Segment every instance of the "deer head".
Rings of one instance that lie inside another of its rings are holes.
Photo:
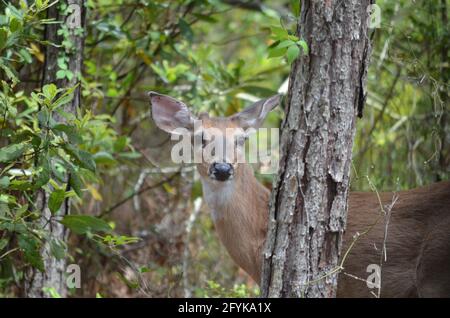
[[[249,135],[261,126],[268,113],[279,104],[282,95],[276,95],[257,102],[240,112],[228,117],[211,117],[206,113],[201,113],[198,117],[192,114],[186,104],[171,97],[153,92],[149,93],[152,109],[152,116],[157,126],[161,129],[172,134],[188,134],[194,137],[194,153],[202,161],[197,166],[202,179],[214,184],[230,181],[239,176],[240,172],[239,164],[245,162],[244,150],[244,144]]]

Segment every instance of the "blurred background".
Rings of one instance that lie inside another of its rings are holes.
[[[71,295],[83,297],[201,297],[256,296],[259,292],[256,284],[234,264],[217,238],[209,212],[201,198],[201,185],[193,167],[170,165],[170,136],[157,128],[151,120],[146,92],[152,90],[178,98],[196,111],[207,111],[212,115],[229,115],[249,105],[255,100],[276,94],[287,80],[290,67],[285,57],[269,53],[279,27],[294,33],[296,25],[297,1],[181,0],[170,1],[88,0],[85,32],[84,65],[82,77],[82,114],[91,113],[92,119],[83,136],[83,148],[94,155],[99,175],[87,183],[82,199],[73,199],[73,212],[100,217],[109,223],[115,232],[137,241],[110,248],[86,235],[71,234],[69,244],[70,262],[81,265],[82,287],[71,291]],[[372,29],[373,52],[368,77],[368,97],[362,118],[358,120],[353,156],[352,190],[377,191],[408,189],[448,178],[450,158],[449,97],[449,0],[418,0],[414,1],[377,1],[381,15],[379,27]],[[24,62],[13,64],[20,82],[9,93],[18,111],[17,117],[8,119],[12,128],[27,108],[27,95],[39,86],[45,44],[25,39],[29,54]],[[0,296],[17,295],[22,268],[19,256],[11,255],[0,260]],[[282,109],[269,115],[264,127],[278,127],[283,117]],[[26,31],[38,36],[42,35],[43,25],[36,25]],[[272,179],[271,175],[259,175],[260,180],[270,189]],[[6,14],[6,4],[1,2],[0,25]],[[12,5],[20,9],[20,1],[9,1]],[[43,11],[37,18],[46,18]]]

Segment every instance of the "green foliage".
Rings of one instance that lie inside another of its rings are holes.
[[[190,273],[182,273],[181,267],[184,242],[183,229],[171,232],[165,228],[166,224],[183,226],[185,219],[176,216],[180,206],[188,207],[180,214],[185,218],[192,203],[185,201],[201,196],[200,181],[184,188],[189,181],[187,176],[166,182],[166,175],[152,174],[145,178],[141,189],[150,188],[140,198],[140,210],[130,203],[143,169],[164,163],[161,136],[149,119],[149,105],[144,92],[153,90],[182,99],[195,111],[207,111],[212,115],[225,116],[239,111],[254,101],[275,94],[288,77],[290,64],[303,54],[310,54],[307,42],[296,34],[296,26],[300,13],[300,1],[266,1],[259,10],[246,10],[217,1],[177,1],[87,0],[86,28],[70,29],[63,23],[46,19],[47,8],[53,4],[64,17],[71,13],[65,1],[0,1],[0,295],[12,295],[11,287],[22,282],[27,266],[42,269],[43,261],[39,252],[46,243],[55,258],[69,257],[81,262],[97,280],[94,287],[75,292],[84,295],[114,295],[110,284],[118,278],[121,287],[126,286],[127,296],[142,289],[139,278],[145,277],[152,285],[151,296],[182,296],[181,276],[187,274],[196,297],[246,297],[258,295],[258,290],[243,284],[244,280],[213,233],[213,225],[206,213],[201,213],[192,230]],[[448,177],[448,57],[449,28],[442,19],[442,3],[425,1],[405,2],[378,1],[382,14],[382,26],[374,34],[373,57],[368,76],[368,98],[363,118],[357,122],[358,128],[355,143],[352,188],[370,191],[366,176],[380,189],[408,188]],[[41,225],[41,211],[36,204],[39,191],[46,192],[52,217],[71,230],[77,245],[51,239]],[[56,83],[41,87],[45,48],[50,45],[58,47],[57,72],[58,83],[80,81],[78,87],[64,87]],[[74,34],[84,34],[83,74],[74,74],[69,68],[72,55],[77,49],[72,40]],[[132,267],[123,255],[128,245],[145,240],[145,253],[125,254],[140,264],[131,276],[121,269]],[[43,40],[44,26],[50,23],[58,23],[59,43],[49,43]],[[79,86],[81,93],[81,107],[76,112],[70,111],[73,95]],[[282,111],[271,113],[266,124],[272,127],[279,127]],[[70,197],[73,215],[61,217],[59,211]],[[257,176],[269,186],[272,181],[271,176]],[[50,288],[45,291],[51,298],[60,296]],[[108,286],[102,290],[100,277],[106,277]],[[163,180],[161,187],[151,187]]]
[[[45,0],[33,5],[28,6],[26,1],[20,1],[20,7],[18,8],[11,3],[6,3],[4,10],[0,15],[0,69],[9,81],[11,81],[13,86],[19,82],[18,75],[14,66],[21,63],[32,64],[32,54],[37,52],[33,51],[34,42],[42,42],[40,36],[37,31],[44,25],[52,21],[41,18],[46,9],[53,4],[49,0]]]
[[[374,34],[371,64],[368,74],[368,96],[363,119],[357,122],[358,132],[355,139],[353,185],[354,189],[371,190],[364,176],[369,176],[378,189],[402,189],[429,184],[436,181],[448,179],[449,173],[450,154],[448,145],[450,132],[449,119],[449,76],[448,51],[449,24],[444,18],[449,12],[448,2],[426,1],[419,1],[414,4],[408,1],[391,2],[387,1],[377,1],[377,5],[381,8],[381,24]]]
[[[307,43],[303,40],[292,34],[282,26],[277,26],[275,25],[271,27],[271,38],[276,41],[269,46],[269,52],[268,57],[273,58],[284,56],[286,56],[288,64],[290,64],[299,56],[302,51],[304,54],[308,54],[308,47]]]
[[[60,294],[58,293],[54,287],[44,287],[43,290],[46,293],[51,297],[49,298],[62,298]]]
[[[225,288],[215,281],[209,280],[206,287],[202,289],[200,288],[196,290],[196,297],[202,297],[211,298],[217,297],[236,298],[240,298],[259,297],[260,292],[258,287],[250,288],[244,284],[236,284],[230,289]]]
[[[108,232],[112,230],[110,225],[104,221],[98,218],[88,215],[67,215],[62,219],[61,223],[70,229],[75,233],[80,234],[84,234],[88,232]]]
[[[95,115],[89,110],[78,110],[74,113],[69,111],[76,87],[58,87],[54,84],[49,84],[31,91],[24,89],[18,69],[30,64],[42,62],[43,57],[38,45],[58,45],[42,41],[42,26],[52,22],[44,18],[46,9],[57,2],[39,1],[28,5],[22,0],[17,8],[13,3],[5,4],[0,15],[0,68],[4,72],[0,84],[0,165],[0,242],[1,248],[0,279],[6,281],[10,272],[15,272],[18,280],[27,267],[32,266],[43,272],[44,268],[41,250],[47,243],[54,258],[60,259],[68,256],[68,250],[65,242],[49,237],[49,233],[44,229],[41,219],[42,210],[38,204],[39,193],[45,192],[48,199],[48,207],[53,216],[57,218],[61,207],[70,197],[75,208],[84,198],[97,195],[94,185],[100,182],[101,169],[113,167],[122,161],[135,155],[126,136],[119,136],[112,126],[114,121],[112,117],[103,114]],[[116,236],[108,223],[102,219],[87,215],[69,215],[59,221],[76,234],[95,234],[99,232],[109,232],[108,239],[98,238],[94,241],[108,246],[129,244],[137,240],[124,236]],[[57,60],[61,68],[67,67],[63,60]]]

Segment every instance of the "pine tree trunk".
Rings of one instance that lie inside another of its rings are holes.
[[[60,44],[63,37],[57,34],[58,30],[63,26],[67,26],[69,33],[68,39],[72,42],[72,49],[68,50],[50,45],[46,45],[45,63],[42,80],[42,86],[53,83],[59,88],[71,88],[79,83],[79,74],[81,74],[84,42],[84,34],[76,31],[84,27],[85,13],[84,0],[69,0],[61,1],[48,9],[47,15],[49,19],[53,18],[57,21],[61,21],[61,24],[48,24],[45,31],[45,40],[54,43]],[[25,293],[28,298],[45,297],[50,296],[42,288],[51,288],[64,298],[67,294],[67,288],[65,276],[66,270],[66,259],[56,259],[51,252],[51,242],[60,242],[67,243],[68,231],[57,220],[70,213],[70,201],[67,197],[58,212],[52,215],[48,207],[49,194],[42,189],[37,194],[36,203],[41,211],[41,221],[42,229],[46,234],[41,252],[44,263],[44,272],[33,269],[28,273],[25,285]],[[73,78],[56,79],[59,68],[57,59],[62,56],[66,56],[68,68],[73,74]],[[64,106],[64,112],[75,114],[80,105],[80,87],[76,88],[72,101]],[[67,15],[62,12],[61,4],[66,5],[72,9]],[[69,182],[70,174],[66,175],[67,183],[66,191],[70,190]],[[64,118],[60,116],[55,116],[55,121],[64,122]]]
[[[270,204],[270,219],[263,264],[262,292],[265,297],[335,297],[337,289],[337,269],[346,221],[348,191],[356,116],[361,114],[366,94],[364,88],[370,52],[370,43],[368,35],[369,0],[336,1],[309,0],[300,2],[302,7],[297,32],[308,43],[310,54],[299,57],[292,65],[286,108],[286,117],[282,125],[280,165]]]

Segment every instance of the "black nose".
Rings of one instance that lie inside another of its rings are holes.
[[[214,163],[211,168],[212,168],[211,171],[214,176],[216,180],[223,181],[225,181],[229,179],[233,172],[233,168],[231,164],[225,163]]]

